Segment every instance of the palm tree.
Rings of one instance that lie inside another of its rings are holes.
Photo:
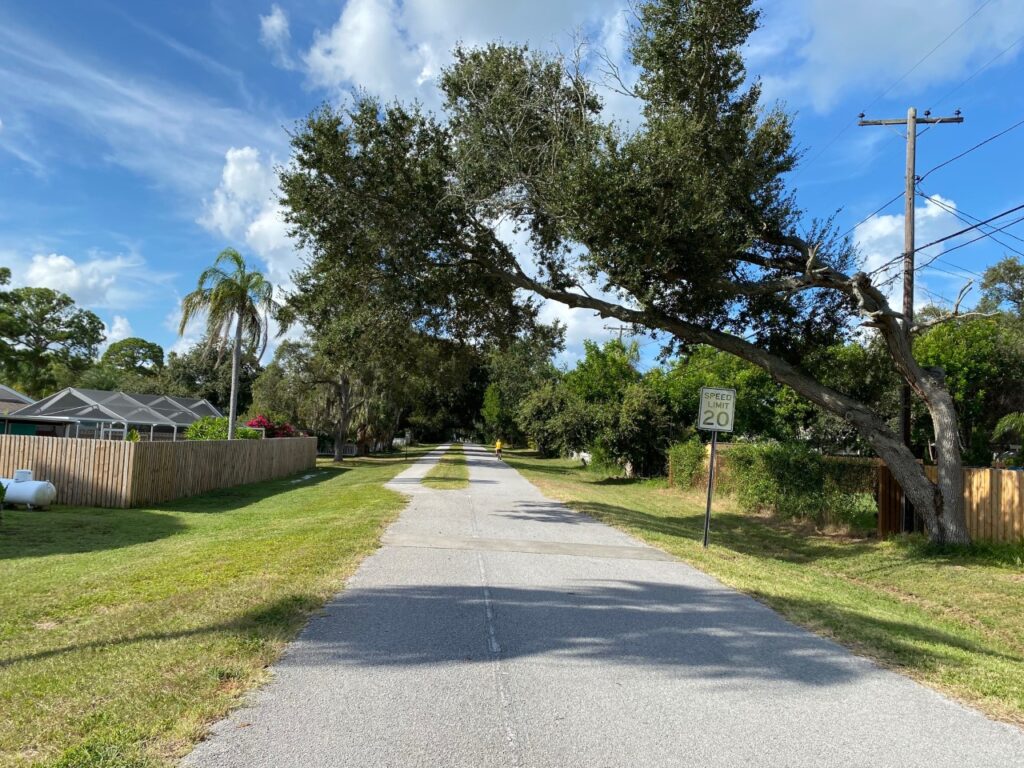
[[[184,335],[187,324],[194,318],[205,312],[209,342],[217,346],[219,360],[230,343],[232,354],[232,362],[228,433],[228,439],[234,439],[237,410],[239,369],[243,346],[253,351],[258,350],[257,359],[261,358],[268,342],[268,319],[277,308],[271,283],[260,272],[248,269],[243,257],[234,249],[226,248],[217,257],[212,267],[203,271],[198,280],[197,288],[183,298],[179,335]]]

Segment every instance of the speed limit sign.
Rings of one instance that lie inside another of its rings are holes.
[[[734,427],[736,393],[735,389],[703,387],[700,392],[700,408],[698,420],[698,427],[703,430],[718,432],[732,432]]]
[[[700,392],[700,408],[698,416],[698,428],[712,432],[708,477],[707,500],[704,525],[703,546],[706,550],[709,543],[712,499],[717,462],[717,436],[719,432],[732,432],[734,428],[736,389],[703,387]]]

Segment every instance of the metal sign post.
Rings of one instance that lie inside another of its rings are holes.
[[[698,418],[698,428],[712,432],[705,520],[704,524],[703,547],[707,548],[709,543],[711,508],[716,468],[717,436],[719,432],[732,432],[734,425],[736,393],[734,389],[703,387],[700,394],[700,408]]]

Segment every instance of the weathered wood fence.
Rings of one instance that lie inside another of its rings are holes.
[[[316,466],[316,438],[284,438],[260,440],[151,442],[139,442],[28,436],[0,435],[0,477],[12,477],[15,469],[31,469],[35,479],[53,482],[59,504],[123,508],[157,503],[199,494],[212,490],[283,477]]]
[[[965,468],[964,473],[964,499],[968,530],[972,539],[999,542],[1015,542],[1024,540],[1024,471],[987,468]],[[879,535],[883,536],[902,531],[902,490],[886,466],[882,465],[878,468]],[[928,465],[925,469],[931,479],[936,479],[936,468]]]

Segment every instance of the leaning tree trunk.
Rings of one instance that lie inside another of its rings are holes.
[[[495,272],[501,279],[567,306],[592,309],[605,318],[612,318],[666,331],[687,344],[705,344],[734,355],[764,369],[775,381],[786,385],[805,398],[854,426],[884,461],[918,513],[922,515],[931,540],[940,544],[970,544],[963,501],[963,476],[954,403],[941,375],[923,369],[913,357],[911,343],[912,328],[905,327],[900,316],[890,309],[885,298],[862,271],[850,277],[820,265],[812,248],[797,238],[781,238],[776,244],[802,248],[807,259],[806,264],[790,263],[798,274],[807,271],[809,286],[839,290],[853,298],[870,326],[878,328],[902,377],[927,406],[933,422],[938,450],[937,482],[931,481],[909,447],[891,430],[883,417],[865,404],[814,379],[784,359],[736,335],[689,322],[649,307],[639,310],[618,305],[599,298],[556,288],[530,277],[516,265],[513,272]],[[759,264],[757,257],[746,255],[748,263]]]
[[[235,337],[232,352],[232,361],[228,424],[228,440],[235,440],[237,415],[239,374],[242,338],[242,330],[240,317],[236,322]]]

